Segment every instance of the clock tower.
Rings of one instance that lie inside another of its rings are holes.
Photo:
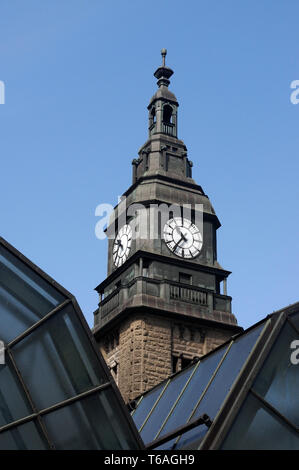
[[[187,365],[193,360],[207,353],[241,330],[231,310],[231,297],[227,295],[227,278],[230,272],[222,268],[217,260],[216,233],[221,224],[208,197],[200,186],[192,178],[192,165],[184,142],[178,138],[178,102],[176,97],[168,88],[173,71],[165,64],[166,50],[162,49],[162,64],[155,72],[158,88],[148,106],[148,139],[138,152],[138,157],[132,161],[132,183],[115,208],[107,229],[108,239],[108,276],[96,289],[100,296],[98,308],[95,312],[93,333],[101,351],[125,399],[129,401]]]

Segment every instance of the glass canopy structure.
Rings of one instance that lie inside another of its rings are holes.
[[[159,450],[184,449],[299,449],[299,302],[273,314],[230,340],[184,370],[175,374],[139,398],[132,416],[143,440],[147,448]]]
[[[89,328],[74,297],[33,264],[4,240],[0,237],[0,339],[1,343],[0,370],[0,449],[101,449],[118,450],[143,448],[143,444],[112,377],[94,342]]]

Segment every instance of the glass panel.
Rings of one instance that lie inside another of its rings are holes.
[[[232,386],[243,365],[248,357],[261,332],[264,327],[265,323],[262,324],[246,333],[234,341],[228,353],[199,405],[195,413],[194,417],[198,417],[203,414],[207,414],[213,420]]]
[[[64,301],[65,297],[49,284],[41,277],[1,245],[0,246],[0,300],[1,322],[1,340],[7,343],[23,332],[58,305]]]
[[[292,364],[292,354],[296,354],[295,350],[291,348],[291,344],[294,340],[298,340],[297,352],[297,356],[299,360],[299,336],[293,328],[287,322],[283,328],[276,341],[254,383],[253,389],[289,420],[299,427],[299,405],[298,401],[299,379],[299,364]]]
[[[15,373],[12,368],[12,366],[7,356],[6,364],[0,366],[0,427],[29,415],[33,413],[24,392]]]
[[[146,394],[142,399],[139,405],[134,413],[132,417],[137,428],[139,430],[141,426],[145,420],[155,403],[160,394],[164,387],[166,382],[163,382],[163,384],[157,387],[152,391]]]
[[[29,389],[34,402],[38,409],[43,409],[101,384],[107,380],[90,342],[81,325],[72,306],[70,305],[43,324],[30,335],[12,347],[13,355],[24,380]]]
[[[144,442],[147,443],[151,442],[155,437],[159,430],[163,422],[167,416],[172,406],[179,395],[183,387],[186,383],[192,372],[195,366],[194,364],[193,366],[183,371],[177,375],[171,380],[153,412],[152,413],[141,432],[141,436]]]
[[[182,435],[175,447],[175,449],[181,449],[179,450],[187,449],[194,450],[198,449],[198,448],[202,441],[208,430],[208,427],[205,425],[201,425],[196,427]]]
[[[178,427],[186,423],[204,390],[222,357],[227,348],[227,345],[209,356],[200,363],[179,401],[165,424],[161,433],[159,436],[160,437],[169,432],[173,431]]]
[[[208,429],[205,425],[201,425],[183,434],[177,442],[178,437],[175,438],[165,443],[158,447],[155,447],[154,450],[162,450],[191,449],[189,450],[197,449],[206,433],[207,433]]]
[[[198,406],[192,418],[193,419],[198,418],[201,414],[206,414],[213,420],[230,390],[232,385],[254,345],[264,326],[264,323],[235,340],[219,369],[216,375]],[[196,442],[202,439],[202,436],[198,436],[198,428],[194,428],[186,433],[185,440],[188,439],[188,442]],[[182,445],[179,441],[178,448]],[[206,432],[208,428],[205,426]]]
[[[24,424],[16,427],[7,431],[0,433],[0,450],[44,450],[49,448],[41,432],[34,422],[30,421],[30,422]]]
[[[222,446],[222,449],[245,450],[299,450],[299,439],[298,434],[294,431],[281,420],[264,407],[260,401],[253,396],[249,394],[240,411],[231,429]]]
[[[105,450],[137,449],[137,444],[129,428],[127,421],[123,418],[120,406],[111,390],[105,390],[66,407],[57,410],[49,414],[43,415],[43,420],[47,428],[49,436],[57,449],[70,450]]]

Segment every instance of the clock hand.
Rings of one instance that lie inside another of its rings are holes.
[[[118,256],[121,249],[122,251],[123,246],[121,242],[121,240],[117,240],[117,241],[118,246],[117,251]]]
[[[175,251],[180,242],[184,239],[184,238],[183,234],[182,236],[179,240],[175,245],[173,248],[173,251]]]
[[[182,232],[179,226],[176,225],[174,229],[176,229],[184,240],[186,243],[187,239]]]

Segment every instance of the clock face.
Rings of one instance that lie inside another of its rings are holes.
[[[129,255],[132,241],[132,229],[130,225],[123,225],[119,231],[114,242],[113,249],[113,260],[116,267],[121,266],[127,259]]]
[[[167,246],[173,253],[180,257],[185,258],[193,258],[197,256],[200,252],[203,244],[202,235],[196,225],[195,225],[188,219],[180,217],[176,217],[171,219],[165,224],[163,232],[164,239]]]

